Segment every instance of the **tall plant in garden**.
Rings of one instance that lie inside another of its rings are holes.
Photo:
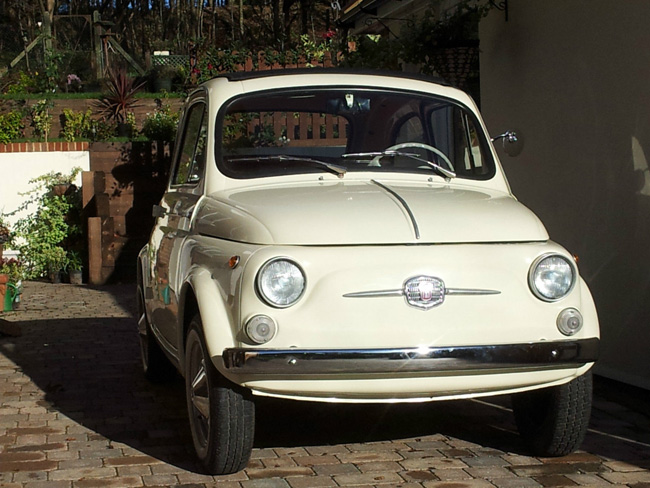
[[[43,137],[46,143],[47,142],[52,123],[52,115],[50,114],[50,110],[54,105],[52,101],[44,99],[37,102],[31,109],[32,126],[34,129],[34,134],[38,137]]]
[[[137,106],[137,100],[135,96],[144,86],[145,82],[139,82],[128,76],[126,70],[121,69],[115,72],[112,72],[106,81],[106,88],[104,93],[97,103],[98,110],[103,116],[118,123],[125,123],[128,113]]]
[[[70,246],[70,240],[81,234],[80,228],[71,218],[71,213],[77,204],[78,189],[71,184],[82,169],[76,167],[67,175],[52,172],[30,180],[35,187],[27,193],[28,199],[17,211],[23,210],[34,207],[34,211],[25,217],[19,219],[14,226],[15,231],[12,246],[18,249],[25,264],[27,278],[38,278],[53,273],[58,273],[66,267],[68,250]],[[61,187],[69,189],[64,191]]]

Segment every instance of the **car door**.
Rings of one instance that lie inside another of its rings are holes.
[[[168,190],[154,211],[158,219],[152,238],[151,247],[155,250],[153,290],[153,301],[151,315],[152,326],[163,344],[173,355],[177,356],[179,346],[177,328],[179,322],[178,313],[178,295],[182,280],[184,265],[181,254],[185,240],[191,232],[192,216],[197,203],[203,192],[203,181],[206,159],[207,127],[206,104],[202,98],[196,98],[189,103],[182,119],[177,141],[179,147],[175,150]]]

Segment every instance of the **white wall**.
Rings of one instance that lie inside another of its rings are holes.
[[[89,171],[89,151],[75,151],[73,152],[35,152],[13,153],[0,153],[0,213],[6,214],[15,211],[26,198],[19,194],[27,192],[34,187],[29,182],[29,180],[50,172],[60,172],[68,175],[74,167],[79,166],[85,171]],[[5,220],[12,224],[19,218],[31,212],[28,210],[13,216],[5,217]],[[81,175],[79,175],[76,184],[81,186]],[[5,250],[6,255],[10,254]]]
[[[482,110],[490,131],[495,134],[511,128],[519,128],[525,135],[525,149],[516,159],[501,155],[514,193],[543,219],[552,238],[580,257],[580,268],[594,295],[601,323],[601,358],[595,370],[601,374],[650,389],[650,175],[648,165],[650,154],[650,4],[647,0],[547,0],[543,1],[509,0],[509,21],[505,22],[503,12],[493,11],[481,24],[481,92]]]

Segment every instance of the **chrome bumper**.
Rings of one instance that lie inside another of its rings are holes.
[[[226,370],[234,374],[301,376],[344,374],[354,375],[377,374],[445,373],[498,372],[576,368],[596,360],[598,356],[599,338],[592,338],[583,340],[483,346],[424,348],[373,349],[351,350],[346,349],[324,350],[282,350],[239,348],[225,349],[223,359]]]

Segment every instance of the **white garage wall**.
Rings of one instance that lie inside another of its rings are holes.
[[[59,172],[63,174],[69,174],[74,167],[79,166],[84,171],[89,171],[89,151],[53,151],[51,152],[42,152],[0,153],[0,213],[6,214],[15,211],[26,198],[20,194],[26,192],[34,187],[28,182],[34,178],[50,172]],[[30,209],[12,216],[4,217],[11,225],[19,218],[29,213]],[[81,186],[81,174],[77,177],[76,185]]]
[[[514,193],[543,219],[552,238],[580,257],[580,268],[594,295],[601,323],[601,357],[596,369],[600,374],[650,389],[650,174],[648,166],[650,155],[650,31],[650,3],[646,0],[547,0],[540,2],[525,0],[509,0],[509,22],[505,21],[503,12],[493,11],[481,24],[481,91],[482,111],[493,135],[513,127],[524,132],[526,141],[523,153],[515,158],[501,156]]]

